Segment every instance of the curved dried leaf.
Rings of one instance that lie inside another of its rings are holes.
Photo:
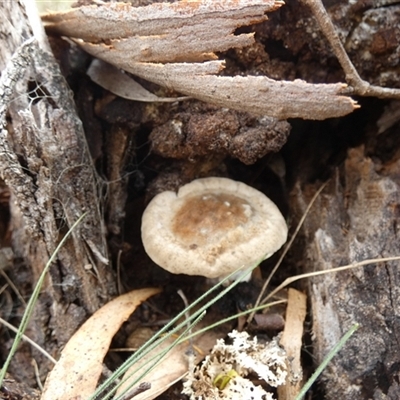
[[[195,351],[196,357],[194,361],[198,363],[206,356],[213,347],[218,339],[223,338],[233,327],[228,323],[198,335],[194,337],[191,343],[187,341],[177,345],[170,350],[159,364],[144,377],[142,381],[151,383],[151,387],[142,393],[138,394],[133,398],[136,400],[150,400],[154,399],[186,375],[189,369],[189,354]],[[120,395],[129,387],[136,377],[139,377],[149,366],[147,362],[167,348],[174,342],[175,338],[172,337],[167,339],[159,346],[130,368],[125,374],[123,379],[130,379],[118,389],[116,396]],[[201,329],[215,321],[215,317],[211,314],[205,317],[200,323],[196,325],[194,331]]]
[[[93,314],[72,337],[66,345],[58,362],[47,378],[41,400],[67,400],[74,398],[86,399],[94,392],[103,367],[103,359],[108,350],[113,336],[136,308],[149,297],[161,291],[155,288],[147,288],[133,291],[115,298]]]
[[[93,60],[87,72],[87,74],[91,79],[94,82],[105,89],[118,96],[126,99],[144,102],[173,102],[188,99],[188,97],[159,97],[150,92],[126,74],[117,68],[109,64],[98,59]]]

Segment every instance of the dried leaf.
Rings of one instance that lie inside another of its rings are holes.
[[[189,97],[179,97],[175,98],[163,97],[159,97],[148,91],[141,85],[117,68],[100,60],[97,59],[92,61],[87,73],[91,80],[100,86],[114,94],[125,99],[146,102],[173,102],[187,99]]]
[[[103,367],[103,359],[108,350],[113,336],[136,308],[141,303],[151,296],[160,292],[160,289],[148,288],[146,289],[136,290],[120,296],[108,303],[92,315],[71,338],[62,352],[60,359],[47,378],[41,400],[69,400],[74,397],[86,399],[94,392]]]
[[[151,400],[157,397],[175,383],[183,378],[187,373],[189,369],[189,358],[188,353],[193,349],[196,353],[196,362],[200,362],[215,344],[217,340],[225,336],[231,328],[230,324],[225,324],[216,329],[210,330],[193,338],[193,343],[186,342],[179,344],[169,351],[163,360],[151,371],[146,376],[143,380],[151,383],[151,388],[135,396],[134,400]],[[145,366],[140,370],[130,377],[126,384],[122,385],[118,390],[117,395],[122,393],[125,389],[129,387],[131,382],[150,366],[144,364],[147,362],[172,344],[175,338],[171,337],[165,341],[153,351],[151,352],[139,362],[132,366],[126,373],[123,379],[128,377],[142,365]],[[210,317],[206,315],[206,318],[199,323],[194,330],[200,329],[211,323]]]
[[[43,19],[49,31],[71,37],[90,54],[142,78],[198,99],[223,107],[284,119],[288,118],[323,119],[342,116],[352,112],[357,106],[351,98],[339,94],[345,88],[345,84],[321,85],[309,84],[303,81],[281,82],[260,76],[234,77],[214,77],[223,67],[223,61],[208,61],[217,59],[215,52],[225,51],[230,48],[239,48],[250,45],[254,42],[253,34],[234,34],[235,28],[265,21],[267,17],[264,13],[273,11],[281,6],[284,2],[271,0],[184,0],[174,3],[157,3],[144,7],[133,7],[129,4],[109,3],[99,6],[86,6],[63,13],[45,15]]]
[[[162,362],[143,379],[143,381],[151,383],[151,387],[147,390],[139,395],[135,396],[135,400],[147,400],[154,399],[183,377],[188,372],[188,356],[185,354],[189,347],[188,343],[183,343],[176,346],[170,351]],[[126,378],[140,367],[144,363],[164,350],[173,343],[174,340],[170,338],[165,341],[141,361],[130,368],[124,376],[123,380]],[[122,394],[124,390],[131,386],[131,382],[149,366],[147,365],[138,373],[133,375],[131,379],[125,384],[121,386],[115,396]]]

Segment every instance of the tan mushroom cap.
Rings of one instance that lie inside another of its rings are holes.
[[[287,225],[276,205],[261,192],[243,183],[224,178],[212,177],[195,180],[181,187],[177,193],[170,191],[163,192],[154,197],[144,212],[142,219],[142,240],[146,252],[156,264],[172,273],[204,276],[210,278],[222,278],[239,269],[249,267],[262,259],[268,258],[284,244],[287,238]]]

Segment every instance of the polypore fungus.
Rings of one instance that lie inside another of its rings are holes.
[[[237,270],[247,268],[259,261],[268,258],[281,247],[287,238],[287,226],[283,217],[274,203],[261,192],[243,183],[224,178],[211,177],[196,180],[181,187],[177,193],[170,191],[163,192],[154,197],[145,210],[142,220],[142,240],[146,252],[155,263],[172,273],[204,276],[210,278],[223,278]]]

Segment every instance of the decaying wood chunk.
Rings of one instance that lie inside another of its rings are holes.
[[[152,152],[168,158],[197,160],[207,158],[212,153],[218,164],[220,159],[228,155],[235,157],[245,164],[253,164],[267,153],[276,152],[285,144],[290,132],[290,124],[286,121],[281,121],[274,118],[251,116],[247,113],[242,113],[227,109],[222,109],[202,103],[184,103],[182,111],[174,114],[173,118],[161,125],[154,128],[149,136]]]
[[[242,47],[253,43],[253,34],[233,34],[234,30],[241,26],[262,22],[267,19],[266,13],[278,9],[283,3],[282,1],[268,0],[239,0],[235,1],[219,0],[197,0],[172,3],[155,3],[145,7],[134,7],[129,3],[109,3],[99,6],[85,6],[64,12],[45,15],[41,18],[49,32],[83,40],[82,45],[97,47],[98,52],[107,51],[119,45],[121,50],[131,50],[129,57],[138,62],[176,62],[186,57],[193,62],[207,60],[216,58],[214,52],[227,50],[232,47]]]
[[[99,6],[87,6],[61,13],[45,15],[43,19],[49,31],[71,37],[90,54],[140,77],[209,103],[242,111],[284,119],[289,118],[322,119],[342,116],[352,112],[357,106],[351,98],[340,94],[347,85],[342,84],[324,85],[313,85],[302,81],[282,82],[259,76],[234,77],[214,76],[224,68],[223,61],[209,61],[217,58],[215,53],[234,48],[241,48],[254,43],[253,33],[234,35],[235,28],[261,22],[267,19],[265,13],[276,10],[284,3],[277,1],[218,1],[204,0],[202,1],[182,1],[171,4],[167,3],[157,3],[144,7],[133,7],[127,4],[116,3]]]
[[[317,366],[346,331],[357,321],[361,327],[342,351],[333,359],[324,372],[323,379],[327,399],[360,400],[368,399],[399,398],[398,378],[400,373],[400,355],[398,349],[400,330],[399,320],[400,288],[400,270],[398,261],[370,265],[338,273],[319,276],[310,280],[310,289],[313,323],[314,352]],[[306,271],[323,270],[368,259],[400,255],[399,224],[400,184],[399,174],[400,160],[384,165],[365,156],[364,148],[360,147],[349,151],[344,167],[324,190],[305,222],[304,231],[307,249],[302,262]],[[293,210],[303,210],[310,197],[309,189],[292,197]]]

